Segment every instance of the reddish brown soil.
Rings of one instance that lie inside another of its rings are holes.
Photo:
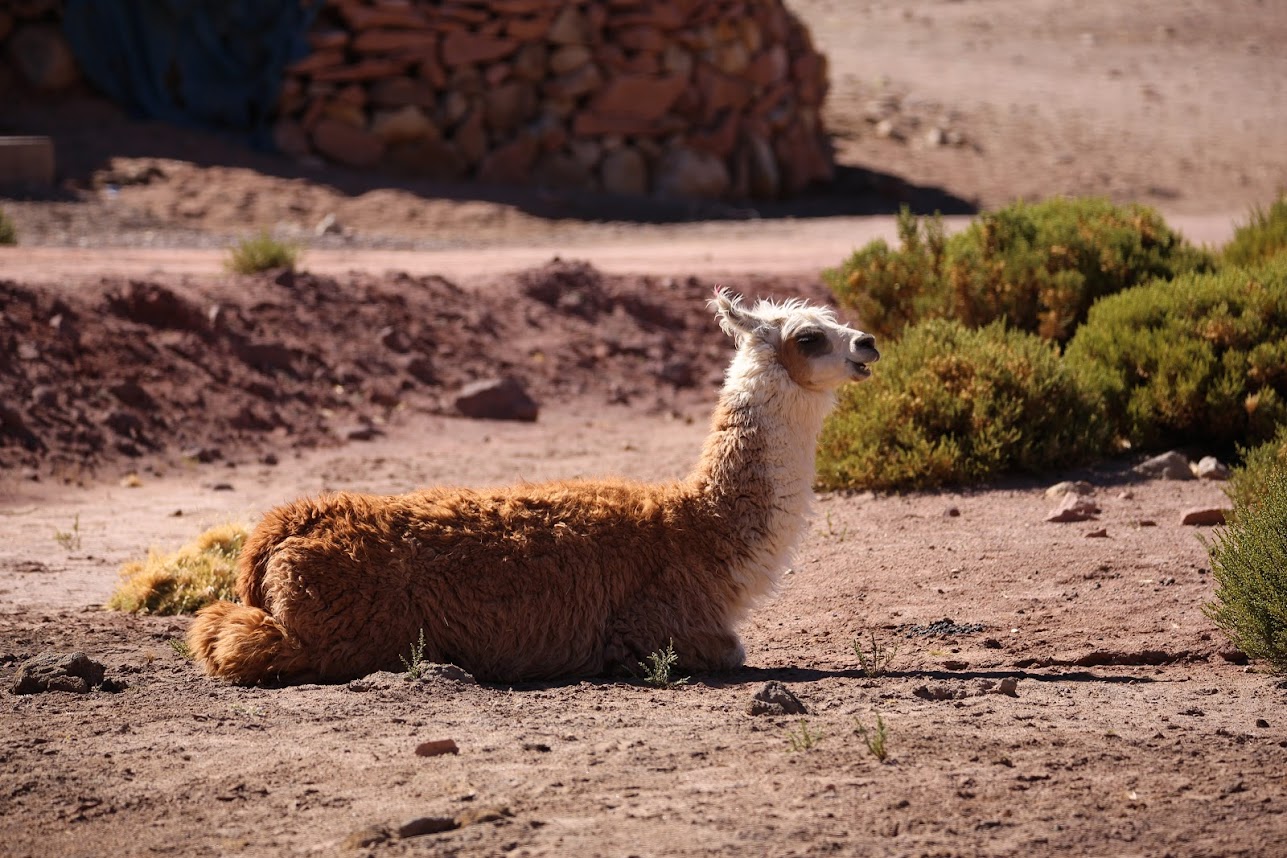
[[[889,220],[777,219],[668,224],[691,215],[746,216],[723,208],[686,210],[539,194],[405,187],[243,153],[199,135],[157,130],[109,114],[35,114],[4,104],[0,121],[60,129],[60,159],[71,182],[56,200],[4,201],[27,246],[0,256],[0,853],[12,856],[370,854],[520,855],[1261,856],[1287,854],[1287,692],[1269,675],[1244,665],[1202,612],[1214,589],[1198,530],[1178,524],[1181,509],[1225,502],[1218,483],[1133,481],[1121,462],[1084,472],[1020,478],[967,491],[890,496],[826,494],[782,591],[746,622],[747,669],[667,689],[601,679],[511,688],[379,675],[354,685],[242,689],[207,681],[171,647],[190,621],[102,612],[121,563],[325,487],[394,492],[430,484],[484,484],[613,473],[654,480],[680,475],[695,460],[728,346],[701,305],[715,279],[753,293],[823,295],[815,272],[838,261],[846,233],[888,232]],[[1220,240],[1234,219],[1287,186],[1285,16],[1268,3],[1086,2],[797,2],[833,64],[832,127],[840,131],[841,186],[761,215],[888,214],[901,200],[952,210],[1062,192],[1148,201],[1207,229],[1198,240]],[[312,242],[310,274],[238,278],[217,273],[217,248],[251,225],[307,236],[331,212],[343,229]],[[119,692],[8,694],[20,662],[40,652],[79,650],[102,662]],[[449,416],[452,393],[466,380],[501,373],[521,378],[544,407],[536,424],[472,421]],[[1045,485],[1067,476],[1090,479],[1104,513],[1094,523],[1046,524]],[[769,679],[785,683],[810,709],[804,718],[747,715],[750,698]],[[872,637],[893,659],[881,676],[866,676],[852,643]],[[423,816],[469,823],[449,831],[399,839],[396,828]],[[879,763],[856,732],[880,715],[888,730],[888,759]],[[868,102],[893,95],[895,136],[878,137]],[[595,259],[607,247],[612,264],[529,268],[557,256]],[[417,757],[420,742],[451,738],[459,754]],[[923,145],[935,124],[961,135],[961,145]],[[1013,678],[1015,696],[985,692]],[[794,751],[805,728],[817,742]],[[415,274],[377,274],[398,263]]]

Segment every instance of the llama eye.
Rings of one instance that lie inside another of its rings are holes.
[[[805,331],[795,336],[796,345],[805,355],[814,356],[825,353],[830,350],[829,344],[823,333],[818,331]]]

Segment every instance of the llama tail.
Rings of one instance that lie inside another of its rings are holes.
[[[306,653],[297,640],[273,617],[260,608],[219,601],[201,610],[187,636],[187,643],[194,658],[209,675],[245,685],[265,683],[306,673],[311,669]]]

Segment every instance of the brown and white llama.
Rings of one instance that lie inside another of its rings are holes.
[[[868,365],[879,358],[872,336],[840,324],[832,312],[797,300],[744,307],[740,297],[719,290],[711,303],[723,330],[738,343],[700,461],[686,480],[649,485],[625,480],[568,481],[485,490],[435,488],[397,496],[333,493],[289,503],[268,513],[244,547],[236,586],[241,603],[219,602],[201,611],[187,638],[192,652],[208,673],[240,683],[344,679],[395,666],[423,633],[425,660],[453,663],[488,681],[512,681],[630,670],[649,654],[673,644],[680,670],[698,672],[739,667],[745,654],[734,628],[757,600],[772,592],[807,524],[817,436],[840,384],[870,376]]]

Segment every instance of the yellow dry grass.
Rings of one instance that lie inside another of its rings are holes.
[[[193,612],[218,599],[233,600],[237,560],[249,532],[240,524],[225,524],[209,529],[188,544],[169,554],[150,548],[146,560],[126,563],[120,570],[122,581],[108,603],[108,609],[137,613],[169,615]]]

